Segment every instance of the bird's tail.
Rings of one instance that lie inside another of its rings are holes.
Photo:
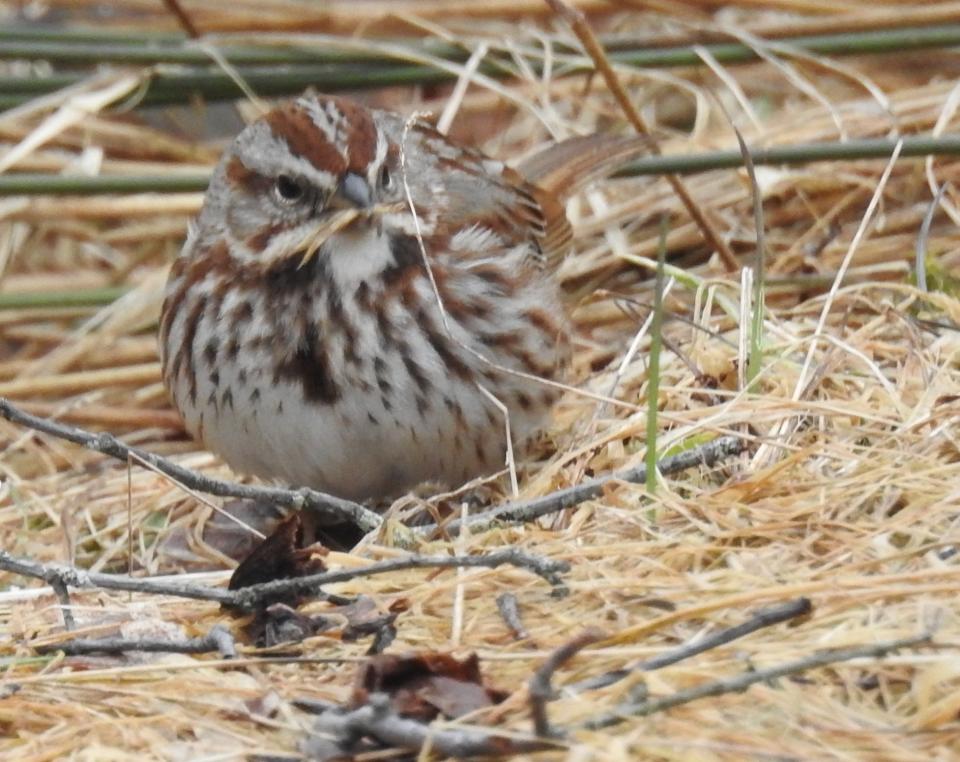
[[[629,162],[649,152],[649,143],[645,136],[621,136],[606,134],[595,134],[565,140],[548,147],[521,162],[515,168],[529,182],[555,195],[561,200],[569,199],[590,183],[612,174]]]

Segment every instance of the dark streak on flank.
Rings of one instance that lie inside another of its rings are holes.
[[[463,380],[469,380],[472,375],[470,367],[462,360],[451,346],[447,338],[442,335],[430,321],[425,319],[421,324],[421,328],[425,331],[427,339],[434,351],[438,356],[446,369]]]
[[[403,358],[403,362],[408,373],[414,381],[420,391],[425,392],[432,387],[422,368],[410,357],[408,353],[404,353]]]
[[[284,380],[298,384],[302,389],[304,396],[308,401],[332,405],[340,399],[341,393],[333,377],[333,371],[327,349],[319,335],[316,326],[311,323],[306,328],[300,343],[293,355],[278,366],[274,376],[274,383]]]
[[[204,348],[203,355],[208,366],[213,366],[216,361],[219,348],[219,340],[217,336],[212,336],[208,341]]]
[[[253,317],[253,305],[249,299],[244,299],[235,306],[232,312],[232,320],[235,325],[239,326],[251,321]]]
[[[188,382],[188,393],[191,404],[195,406],[197,401],[197,374],[194,365],[194,344],[199,326],[204,314],[206,306],[204,301],[198,299],[191,307],[185,318],[183,343],[178,350],[173,362],[171,376],[175,378],[182,368],[185,372]]]
[[[392,389],[391,385],[386,375],[387,372],[386,363],[380,356],[374,358],[374,370],[377,383],[380,390],[383,394],[389,394]]]

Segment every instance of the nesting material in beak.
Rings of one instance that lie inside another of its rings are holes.
[[[399,212],[406,208],[404,202],[394,202],[383,204],[373,204],[370,188],[365,179],[353,173],[347,173],[327,207],[327,211],[317,225],[306,233],[294,250],[304,252],[297,269],[304,267],[315,255],[322,245],[338,232],[347,227],[359,218],[375,220],[381,215]]]
[[[360,211],[355,208],[341,210],[324,217],[316,227],[309,231],[297,249],[304,248],[304,254],[297,269],[304,267],[311,260],[322,245],[333,235],[347,226],[360,216]]]

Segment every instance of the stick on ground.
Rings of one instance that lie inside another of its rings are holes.
[[[59,584],[76,588],[99,588],[211,601],[242,610],[251,610],[294,593],[304,595],[323,596],[323,586],[363,577],[416,568],[496,567],[507,564],[526,569],[540,576],[553,586],[555,595],[566,593],[561,574],[569,570],[569,564],[529,553],[514,547],[479,555],[458,556],[450,555],[425,556],[415,555],[374,563],[364,567],[326,572],[290,579],[284,579],[233,590],[181,583],[85,571],[66,565],[41,563],[18,557],[0,549],[0,570],[43,580],[55,587]]]
[[[230,497],[268,502],[294,510],[303,509],[327,520],[331,518],[352,523],[367,533],[379,527],[382,520],[380,516],[358,504],[307,488],[288,489],[242,484],[210,478],[174,463],[158,455],[127,445],[108,433],[97,434],[26,413],[4,398],[0,398],[0,416],[11,422],[85,447],[116,459],[126,464],[133,458],[142,460],[175,481],[195,490],[221,497]]]

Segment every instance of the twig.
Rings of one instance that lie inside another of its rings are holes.
[[[660,362],[663,343],[663,309],[666,293],[664,268],[666,259],[669,218],[664,213],[661,217],[654,292],[654,303],[650,318],[650,345],[648,353],[647,389],[646,451],[644,456],[645,478],[645,487],[650,496],[655,493],[657,485],[657,450],[659,407]],[[621,364],[619,371],[625,371],[625,364]]]
[[[387,746],[418,751],[427,747],[435,754],[445,757],[460,758],[483,756],[501,757],[552,748],[554,744],[540,739],[524,739],[500,736],[496,729],[440,728],[411,719],[400,717],[391,709],[389,697],[384,694],[373,694],[366,705],[347,711],[332,710],[321,714],[316,721],[314,735],[303,749],[310,759],[326,759],[343,758],[351,752],[362,737],[369,737]]]
[[[721,100],[717,98],[719,104],[736,136],[750,183],[755,228],[756,244],[753,299],[750,329],[750,350],[748,359],[747,376],[748,385],[751,385],[761,370],[763,358],[763,329],[766,310],[765,305],[766,251],[763,199],[750,148],[723,105]]]
[[[76,655],[96,653],[121,653],[126,652],[198,654],[215,652],[225,659],[231,659],[237,656],[235,640],[229,631],[222,625],[217,624],[205,636],[180,640],[174,640],[159,638],[133,638],[111,637],[86,639],[79,638],[56,644],[38,645],[34,650],[41,654],[62,652],[67,655]]]
[[[918,289],[924,292],[928,291],[926,273],[926,259],[929,234],[933,219],[940,205],[947,183],[942,183],[938,187],[934,197],[923,219],[917,236],[915,248],[915,274]]]
[[[743,673],[734,677],[708,682],[692,688],[676,692],[666,697],[633,703],[622,704],[609,713],[602,714],[583,723],[578,728],[595,730],[615,726],[630,717],[646,716],[703,698],[744,691],[753,684],[768,681],[820,667],[860,658],[880,658],[901,649],[930,644],[933,633],[927,632],[915,636],[868,645],[822,651],[782,665]]]
[[[564,0],[546,0],[549,7],[569,24],[605,81],[608,88],[614,96],[636,132],[643,137],[650,152],[657,156],[661,155],[660,147],[642,116],[637,110],[624,89],[611,65],[601,42],[596,36],[582,11],[571,6]],[[739,263],[729,246],[691,195],[678,175],[669,173],[665,177],[707,240],[715,248],[729,273],[739,270]]]
[[[547,712],[547,702],[553,698],[552,678],[555,672],[585,647],[605,638],[605,634],[597,628],[589,628],[571,640],[554,650],[529,681],[528,686],[530,705],[536,735],[542,738],[555,737],[562,735],[550,724]]]
[[[625,668],[602,674],[564,687],[559,693],[564,697],[577,695],[584,692],[609,686],[638,671],[654,671],[731,642],[754,632],[810,613],[813,608],[808,598],[799,598],[789,602],[761,610],[745,622],[722,630],[691,643],[687,643],[647,660],[638,662]]]
[[[192,489],[221,497],[231,497],[268,502],[292,510],[302,509],[323,518],[333,518],[353,523],[364,532],[369,532],[379,527],[382,520],[380,516],[358,504],[307,488],[287,489],[241,484],[210,478],[151,453],[125,444],[109,433],[96,433],[29,414],[14,405],[8,399],[0,398],[0,416],[14,423],[88,448],[126,463],[131,456],[144,461],[174,480]]]
[[[0,176],[0,197],[15,195],[84,195],[133,193],[171,193],[202,192],[209,184],[209,174],[143,175],[57,175],[25,172]],[[886,138],[860,138],[844,142],[815,142],[750,148],[755,166],[800,165],[823,161],[846,161],[869,160],[889,157],[897,141]],[[743,157],[738,149],[648,156],[625,165],[614,177],[648,176],[669,173],[689,174],[743,167]],[[111,287],[58,293],[3,293],[0,306],[7,308],[23,306],[61,306],[65,304],[97,305],[111,302],[128,289]],[[960,136],[909,135],[903,139],[902,157],[960,156]],[[9,212],[11,218],[18,218],[20,212]]]
[[[75,588],[98,588],[211,601],[228,605],[234,602],[235,593],[224,589],[166,581],[132,578],[127,576],[85,571],[72,566],[57,564],[44,564],[28,559],[17,557],[0,548],[0,570],[42,580],[54,587],[58,584]]]
[[[185,9],[180,5],[179,0],[163,0],[164,5],[171,14],[175,17],[182,28],[190,38],[196,39],[200,37],[200,33]]]
[[[291,594],[315,594],[320,587],[353,579],[396,571],[418,568],[454,568],[475,567],[494,568],[507,564],[526,569],[540,576],[552,586],[555,594],[564,594],[566,590],[561,575],[570,569],[568,562],[553,560],[512,547],[483,555],[456,556],[452,555],[423,556],[415,555],[375,563],[365,567],[323,573],[260,584],[233,591],[236,598],[232,605],[247,609],[253,608],[273,598]]]
[[[517,598],[514,593],[507,592],[500,595],[496,598],[496,603],[500,614],[506,624],[512,632],[516,640],[526,640],[530,638],[530,635],[523,624],[520,615]]]
[[[99,588],[211,601],[242,610],[254,609],[279,598],[288,597],[290,593],[322,595],[322,586],[363,577],[415,568],[495,567],[509,564],[532,571],[554,586],[556,594],[566,592],[560,575],[569,570],[569,564],[528,553],[517,548],[509,548],[484,555],[472,556],[412,556],[375,563],[365,567],[321,573],[292,579],[285,579],[251,586],[232,591],[219,588],[85,571],[67,565],[45,564],[17,557],[0,548],[0,570],[43,580],[51,585],[60,584],[76,588]]]
[[[646,476],[646,466],[638,466],[595,479],[530,500],[512,502],[466,519],[466,525],[471,531],[478,532],[502,523],[524,523],[572,507],[601,495],[607,485],[616,482],[644,483]],[[738,437],[722,437],[713,441],[676,455],[665,458],[658,463],[658,469],[662,475],[673,474],[698,465],[711,466],[722,459],[741,453],[747,445]],[[456,518],[443,527],[452,534],[459,531],[462,521]],[[428,533],[437,529],[436,525],[425,525],[419,530]]]
[[[71,603],[67,586],[60,577],[53,577],[48,581],[60,603],[60,608],[63,620],[65,630],[70,631],[75,629],[75,622],[71,608]]]

